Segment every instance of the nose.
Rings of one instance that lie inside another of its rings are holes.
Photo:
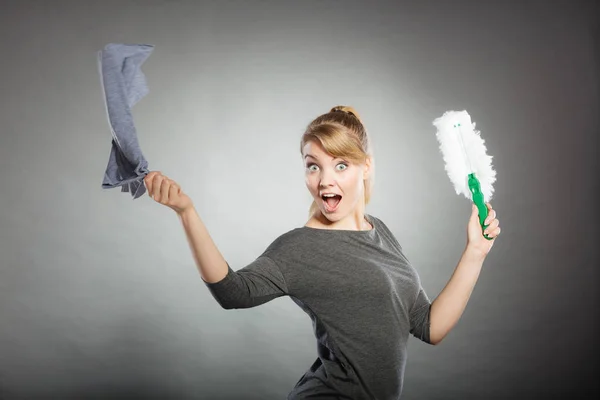
[[[319,187],[321,188],[325,188],[330,187],[334,185],[334,179],[331,173],[327,172],[328,171],[323,171],[321,174],[320,178]]]

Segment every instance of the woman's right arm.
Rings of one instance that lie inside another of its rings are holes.
[[[167,206],[176,212],[184,228],[190,248],[198,269],[203,280],[208,283],[215,283],[221,281],[228,274],[228,265],[210,236],[204,224],[201,220],[190,198],[181,189],[177,183],[157,171],[151,171],[144,179],[149,196],[159,203]]]
[[[149,195],[156,201],[171,208],[176,212],[182,223],[196,264],[202,278],[217,302],[225,309],[248,308],[263,304],[275,298],[288,294],[288,288],[285,278],[276,263],[270,258],[264,255],[259,257],[245,267],[237,271],[233,271],[217,248],[195,209],[191,200],[181,189],[177,183],[156,171],[152,171],[144,179]]]
[[[180,213],[177,214],[184,228],[189,245],[196,264],[203,280],[208,283],[215,283],[221,281],[228,274],[228,264],[216,246],[205,226],[193,205]]]

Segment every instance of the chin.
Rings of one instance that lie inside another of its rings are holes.
[[[327,220],[333,223],[338,222],[342,219],[340,216],[328,214],[321,212],[322,216]]]
[[[339,209],[334,212],[331,213],[322,208],[318,208],[323,217],[331,222],[337,222],[343,219],[346,215],[343,211]]]

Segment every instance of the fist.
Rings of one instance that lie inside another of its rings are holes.
[[[501,230],[496,212],[492,207],[490,203],[486,203],[488,211],[488,215],[484,223],[487,226],[483,232],[479,220],[479,214],[477,206],[473,203],[472,208],[472,213],[468,225],[467,233],[468,235],[468,246],[481,252],[484,256],[489,253],[493,245]],[[491,240],[485,239],[484,234],[487,234]]]
[[[167,206],[178,213],[182,213],[192,207],[192,201],[181,189],[179,185],[174,181],[165,176],[160,171],[153,171],[145,176],[144,180],[149,196],[159,203]]]

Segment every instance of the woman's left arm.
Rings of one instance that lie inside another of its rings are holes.
[[[465,250],[452,276],[437,298],[432,302],[430,313],[430,342],[437,345],[453,328],[461,317],[470,297],[479,276],[484,261],[500,232],[499,222],[497,218],[496,213],[488,202],[488,216],[485,222],[488,226],[485,231],[492,240],[483,237],[478,215],[478,209],[474,204],[467,231],[468,238]]]

